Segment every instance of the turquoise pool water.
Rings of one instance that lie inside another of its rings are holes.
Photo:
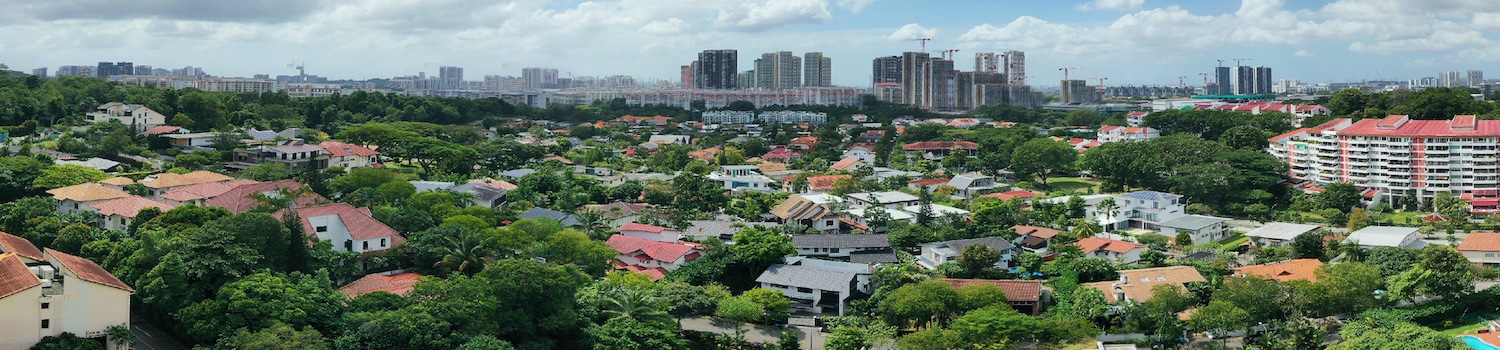
[[[1471,336],[1460,336],[1459,338],[1471,348],[1478,350],[1500,350],[1500,348],[1485,342],[1477,337]]]

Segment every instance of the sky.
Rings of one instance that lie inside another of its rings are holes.
[[[970,71],[975,52],[1025,51],[1032,85],[1056,85],[1066,66],[1072,78],[1107,78],[1106,84],[1198,85],[1222,58],[1226,63],[1272,67],[1274,79],[1298,79],[1306,83],[1409,79],[1433,76],[1444,70],[1491,70],[1490,77],[1500,77],[1500,2],[1492,0],[1050,0],[592,0],[232,0],[0,0],[0,62],[18,70],[65,65],[94,65],[100,61],[129,61],[161,68],[199,67],[218,76],[293,75],[289,62],[305,63],[308,73],[336,79],[362,79],[436,73],[439,66],[463,66],[466,80],[480,80],[485,75],[519,75],[523,67],[553,67],[567,75],[631,75],[640,80],[678,80],[680,68],[705,49],[737,49],[743,71],[762,53],[820,51],[832,59],[835,85],[868,87],[873,58],[922,50],[915,38],[926,37],[928,52],[956,49],[956,67]]]

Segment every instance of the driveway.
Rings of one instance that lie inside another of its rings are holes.
[[[144,350],[187,350],[188,348],[169,336],[167,332],[157,328],[143,319],[132,314],[130,318],[130,327],[132,332],[136,338],[133,348]]]
[[[746,340],[755,343],[775,344],[779,343],[782,332],[788,330],[797,334],[805,349],[812,350],[820,350],[824,348],[824,342],[830,334],[816,331],[813,327],[795,327],[784,330],[768,326],[756,324],[746,324]],[[703,332],[707,332],[731,335],[735,334],[735,324],[730,321],[706,317],[699,317],[695,318],[685,318],[680,321],[683,329]]]

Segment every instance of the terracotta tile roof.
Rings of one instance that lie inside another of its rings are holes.
[[[789,164],[776,162],[764,162],[756,165],[759,171],[763,173],[780,171],[784,171],[788,168]]]
[[[164,212],[175,208],[175,206],[138,196],[128,196],[89,204],[89,206],[95,208],[100,215],[105,216],[119,215],[129,218],[134,218],[140,210],[150,207],[155,207]]]
[[[809,189],[816,191],[824,191],[831,190],[837,180],[844,179],[851,179],[852,175],[844,174],[842,175],[828,175],[807,177],[807,180],[809,185]]]
[[[606,217],[614,219],[622,218],[628,216],[647,214],[645,213],[651,206],[647,204],[623,202],[612,202],[607,204],[595,204],[585,205],[585,210],[598,212]]]
[[[128,193],[111,188],[95,183],[87,183],[77,185],[58,188],[46,191],[58,200],[71,200],[79,202],[84,202],[119,198],[129,196]]]
[[[512,191],[517,189],[517,186],[507,181],[490,178],[483,178],[479,179],[474,179],[469,181],[469,183],[479,183],[487,185],[492,187],[497,188],[508,191]]]
[[[54,250],[49,248],[45,250],[44,254],[53,258],[66,270],[71,272],[76,277],[83,280],[117,288],[133,293],[134,289],[105,270],[92,261]]]
[[[926,186],[947,184],[951,180],[944,178],[934,178],[932,179],[924,179],[912,180],[908,181],[908,184],[914,184],[920,186]]]
[[[973,150],[978,148],[978,143],[967,141],[924,141],[908,144],[902,146],[903,150],[912,151],[943,150],[948,150],[957,148]]]
[[[369,156],[380,155],[380,152],[375,151],[365,147],[357,145],[333,141],[325,141],[316,146],[322,148],[327,155],[332,157],[353,156]]]
[[[641,231],[655,233],[660,233],[669,230],[676,231],[673,229],[652,225],[631,222],[625,224],[618,229],[621,231]]]
[[[1500,252],[1500,233],[1492,232],[1476,232],[1470,234],[1465,240],[1458,245],[1457,250],[1464,251]]]
[[[1016,190],[1016,191],[998,192],[984,195],[980,197],[984,197],[996,198],[1003,201],[1007,201],[1018,198],[1022,199],[1033,198],[1039,194],[1033,192]]]
[[[252,194],[275,191],[284,188],[292,190],[302,189],[303,185],[293,180],[283,180],[272,182],[247,184],[236,186],[220,195],[209,199],[204,202],[204,206],[214,206],[226,208],[232,213],[242,213],[249,212],[261,204],[251,197]],[[322,202],[327,202],[327,199],[315,193],[311,193],[300,196],[296,201],[296,206],[303,207]]]
[[[672,262],[685,257],[694,250],[694,246],[682,243],[660,242],[617,234],[611,236],[605,244],[614,249],[621,254],[632,255],[638,252],[653,260],[667,262]]]
[[[1278,281],[1303,280],[1316,283],[1315,271],[1325,264],[1317,259],[1297,259],[1283,262],[1230,268],[1232,271],[1236,271],[1236,275],[1244,275],[1255,276],[1272,279]]]
[[[1307,132],[1311,129],[1307,128],[1300,128],[1295,130],[1272,137],[1267,140],[1270,142],[1279,142],[1293,136]]]
[[[19,257],[12,254],[7,253],[5,254],[0,254],[0,299],[40,285],[41,281],[36,277]]]
[[[44,261],[45,259],[41,250],[40,250],[28,240],[24,238],[3,232],[0,232],[0,253],[14,253],[20,256],[36,261]]]
[[[818,143],[818,138],[811,136],[805,136],[803,137],[799,137],[791,139],[789,143],[793,144],[814,145]]]
[[[997,287],[1004,291],[1009,301],[1014,302],[1040,302],[1042,281],[1016,280],[1001,280],[967,279],[941,278],[940,281],[947,283],[956,288],[962,288],[971,286],[988,285]]]
[[[1062,232],[1059,230],[1043,227],[1023,225],[1017,225],[1011,228],[1022,236],[1028,236],[1038,237],[1044,239],[1049,239],[1055,237]]]
[[[1082,239],[1075,243],[1085,254],[1091,253],[1096,251],[1105,250],[1117,253],[1126,253],[1135,249],[1146,248],[1141,244],[1117,240],[1093,237]]]
[[[139,135],[147,136],[163,134],[175,132],[182,129],[180,126],[163,125],[154,127],[140,133]]]
[[[1172,266],[1166,267],[1119,271],[1121,280],[1087,283],[1082,285],[1102,290],[1110,303],[1119,301],[1114,292],[1116,288],[1125,294],[1126,298],[1138,302],[1146,302],[1152,297],[1151,288],[1160,284],[1168,284],[1180,286],[1189,282],[1203,282],[1207,280],[1194,268],[1189,266]]]
[[[156,175],[155,179],[140,182],[147,187],[157,189],[167,188],[212,182],[220,182],[233,180],[233,178],[225,175],[207,171],[196,171],[185,174],[165,173]]]
[[[114,177],[99,181],[100,184],[116,186],[121,186],[121,187],[130,185],[135,184],[134,180],[124,177]]]
[[[1409,120],[1405,115],[1395,115],[1380,119],[1363,119],[1337,132],[1338,135],[1417,137],[1461,137],[1465,136],[1484,137],[1492,137],[1500,135],[1500,121],[1490,120],[1480,120],[1473,124],[1462,124],[1465,120]]]
[[[398,233],[386,225],[373,218],[368,208],[356,208],[346,203],[338,203],[334,204],[290,209],[301,217],[305,232],[309,234],[315,232],[309,220],[312,218],[333,215],[337,215],[349,232],[352,238],[359,240],[364,240],[382,238],[390,238],[392,247],[396,246],[405,241]],[[284,210],[275,215],[280,217]]]
[[[158,196],[160,198],[174,201],[181,202],[211,198],[219,196],[232,189],[241,185],[259,183],[259,181],[244,179],[227,182],[212,182],[185,186],[172,189]]]
[[[859,158],[848,157],[850,158],[844,158],[829,167],[833,170],[844,170],[849,168],[859,163]]]
[[[383,291],[399,295],[404,295],[411,291],[414,287],[424,276],[416,273],[402,273],[387,276],[375,274],[370,274],[343,286],[338,289],[350,299],[366,294],[378,291]]]

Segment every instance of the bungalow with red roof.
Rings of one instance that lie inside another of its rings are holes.
[[[230,189],[217,196],[204,200],[202,205],[209,206],[223,207],[236,214],[248,212],[266,204],[256,197],[270,197],[279,196],[284,192],[297,194],[297,198],[293,199],[292,207],[305,207],[314,205],[318,203],[326,203],[330,201],[316,193],[309,191],[301,191],[305,186],[293,180],[282,180],[273,182],[241,184]]]
[[[1055,237],[1062,233],[1060,230],[1037,226],[1021,225],[1011,227],[1018,235],[1014,242],[1019,248],[1036,253],[1045,252]]]
[[[142,209],[153,207],[157,208],[163,212],[172,210],[175,206],[139,196],[130,196],[96,202],[88,204],[98,216],[101,223],[101,227],[105,229],[123,231],[127,230]]]
[[[933,178],[931,179],[921,179],[911,180],[907,182],[909,188],[920,191],[925,188],[928,191],[932,191],[939,187],[948,184],[951,180],[947,178]]]
[[[1134,127],[1140,127],[1144,122],[1144,118],[1151,113],[1150,112],[1142,111],[1138,111],[1134,112],[1131,112],[1126,115],[1126,121],[1129,126]]]
[[[995,198],[1002,201],[1017,200],[1021,200],[1029,203],[1031,199],[1036,197],[1038,193],[1021,190],[1014,190],[1011,191],[992,193],[980,196],[986,198]]]
[[[1042,307],[1042,280],[1004,280],[970,279],[941,278],[937,280],[948,284],[957,289],[975,286],[994,286],[1003,291],[1011,307],[1023,313],[1035,316],[1040,314]]]
[[[972,156],[972,153],[978,149],[978,143],[967,141],[924,141],[903,145],[902,149],[908,153],[908,158],[914,158],[919,156],[924,159],[931,160],[941,160],[951,154],[959,153]]]
[[[789,148],[798,151],[805,151],[810,150],[816,146],[819,142],[818,137],[808,136],[792,138],[789,143]]]
[[[386,292],[403,296],[410,292],[414,287],[424,276],[416,273],[400,273],[390,275],[370,274],[343,286],[337,289],[351,299],[374,292]]]
[[[387,251],[407,241],[393,229],[373,218],[368,208],[357,208],[345,203],[289,209],[301,218],[304,233],[315,235],[318,239],[333,242],[333,250],[361,253],[369,253]],[[285,213],[284,209],[275,216],[280,217]]]
[[[837,171],[852,171],[857,169],[859,165],[863,164],[860,159],[851,157],[847,157],[849,158],[844,158],[834,164],[830,165],[830,170]]]
[[[847,174],[842,174],[838,175],[824,175],[807,177],[808,187],[804,193],[822,193],[833,189],[835,182],[841,179],[852,179],[852,176]],[[791,179],[796,177],[788,177],[789,179],[784,182],[787,191],[791,191]]]
[[[328,157],[326,167],[340,166],[346,169],[372,167],[379,163],[379,157],[381,153],[359,145],[333,141],[326,141],[316,145],[322,148],[324,155]]]
[[[622,225],[619,229],[620,234],[631,237],[651,240],[661,242],[678,242],[681,238],[681,231],[676,229],[646,224],[632,222]]]
[[[1140,254],[1146,250],[1146,246],[1138,243],[1095,237],[1080,239],[1075,244],[1084,254],[1088,258],[1102,258],[1124,265],[1137,263],[1140,258]]]
[[[1471,262],[1477,265],[1489,267],[1500,265],[1500,233],[1492,232],[1476,232],[1468,235],[1466,239],[1458,245],[1457,250],[1461,253]]]
[[[698,244],[678,241],[666,242],[617,234],[612,236],[607,240],[606,245],[618,252],[615,265],[618,269],[642,273],[653,281],[661,280],[666,273],[702,256]]]
[[[1233,276],[1253,276],[1283,282],[1294,280],[1304,280],[1310,282],[1317,282],[1315,271],[1325,264],[1317,259],[1296,259],[1287,261],[1231,268]]]

